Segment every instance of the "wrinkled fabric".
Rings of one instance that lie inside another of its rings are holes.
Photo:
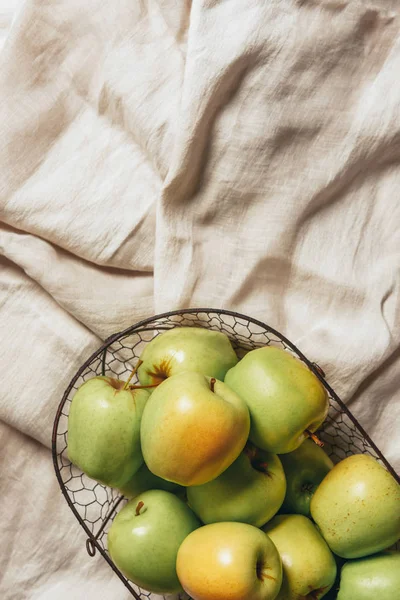
[[[52,423],[62,394],[77,369],[108,335],[155,313],[187,307],[209,307],[236,310],[262,320],[283,333],[326,372],[328,381],[345,401],[391,463],[400,470],[399,428],[400,370],[400,100],[400,13],[394,0],[318,0],[148,0],[109,2],[102,0],[30,0],[25,2],[0,53],[0,324],[2,383],[0,391],[2,532],[0,597],[4,600],[129,598],[129,594],[101,557],[90,559],[85,552],[85,537],[61,495],[53,471],[50,451]]]

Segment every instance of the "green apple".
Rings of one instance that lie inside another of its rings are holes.
[[[154,489],[158,490],[162,490],[174,493],[181,493],[185,489],[177,484],[167,481],[153,474],[148,468],[144,462],[141,467],[134,474],[131,479],[120,488],[121,493],[128,498],[134,498],[145,491]]]
[[[340,590],[336,600],[400,600],[400,552],[388,552],[378,554],[347,562],[341,570]]]
[[[242,358],[239,363],[228,371],[224,382],[245,401],[249,408],[251,419],[250,440],[258,447],[277,454],[284,454],[294,450],[321,425],[327,414],[329,406],[326,390],[319,380],[308,368],[305,364],[282,349],[270,346],[251,351]]]
[[[326,543],[310,519],[302,515],[277,515],[267,524],[263,528],[277,548],[282,560],[283,570],[283,578],[281,590],[276,600],[304,600],[308,599],[318,600],[326,595],[334,583],[337,569],[335,560]]]
[[[371,455],[357,454],[342,460],[327,474],[315,492],[310,505],[311,514],[328,544],[334,553],[344,558],[357,558],[376,553],[390,546],[400,538],[400,486],[390,474]]]
[[[248,524],[231,522],[223,522],[204,526],[190,534],[184,541],[179,550],[177,560],[177,571],[179,579],[184,589],[193,600],[275,600],[280,588],[282,579],[282,569],[280,557],[273,543],[262,531]]]
[[[307,438],[297,449],[290,453],[282,455],[280,457],[285,474],[287,484],[286,495],[280,511],[282,513],[310,515],[310,501],[318,486],[325,476],[334,467],[333,463],[324,450],[312,441]]]
[[[203,484],[215,478],[233,463],[246,444],[250,425],[248,409],[243,401],[224,383],[195,372],[184,372],[170,377],[160,384],[150,396],[143,413],[141,425],[141,442],[144,459],[149,469],[157,476],[184,486]]]
[[[189,508],[173,494],[160,490],[149,490],[128,502],[116,516],[108,533],[108,550],[113,561],[123,574],[135,584],[149,591],[162,594],[171,593],[177,593],[182,590],[176,572],[176,560],[179,547],[185,538],[201,524]]]
[[[138,370],[138,376],[142,385],[148,385],[157,384],[163,381],[168,377],[186,371],[193,371],[222,380],[228,370],[237,363],[238,359],[227,336],[220,332],[197,327],[176,327],[170,330],[160,334],[147,344],[140,358],[143,362]]]
[[[140,424],[143,410],[149,396],[147,390],[126,388],[126,382],[108,377],[99,376],[91,379],[82,384],[74,396],[70,408],[68,423],[68,458],[90,477],[100,482],[113,487],[120,487],[127,482],[143,463],[143,458],[140,445]]]
[[[187,495],[189,504],[205,525],[221,521],[237,521],[247,523],[259,527],[264,524],[275,515],[282,503],[285,495],[286,485],[284,472],[280,460],[276,455],[260,450],[249,444],[232,465],[215,479],[202,485],[187,488]]]

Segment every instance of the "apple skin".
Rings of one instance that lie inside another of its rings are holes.
[[[310,519],[302,515],[277,515],[268,523],[262,529],[271,539],[277,548],[282,560],[283,570],[283,579],[281,589],[276,600],[320,599],[324,597],[334,584],[337,568],[335,559],[328,546]]]
[[[307,366],[287,352],[279,348],[268,346],[248,352],[239,363],[228,371],[225,377],[225,383],[239,395],[247,404],[250,412],[251,422],[250,440],[258,447],[276,454],[284,454],[295,450],[308,436],[306,430],[313,432],[321,425],[327,414],[329,406],[328,398],[325,388]]]
[[[176,327],[170,330],[160,334],[147,344],[140,357],[143,363],[138,370],[139,381],[143,385],[150,385],[160,383],[170,376],[186,371],[192,371],[221,380],[223,380],[227,371],[239,361],[227,336],[220,332],[197,327]]]
[[[282,455],[280,457],[286,478],[287,486],[285,499],[280,509],[280,513],[299,514],[310,516],[310,505],[311,499],[318,486],[329,471],[333,468],[334,464],[322,448],[309,439],[306,439],[297,449],[290,453]]]
[[[317,489],[311,501],[310,510],[313,518],[332,551],[343,558],[358,558],[376,553],[389,547],[400,538],[400,487],[393,477],[373,457],[363,454],[357,454],[342,460],[327,474]]]
[[[222,382],[215,380],[214,393],[211,388],[210,378],[194,372],[185,372],[170,377],[158,386],[149,398],[142,416],[141,429],[141,442],[144,459],[151,472],[162,478],[186,486],[203,484],[217,477],[234,462],[246,444],[250,425],[248,409],[242,400]]]
[[[259,450],[252,446],[247,446],[231,466],[215,479],[205,484],[187,488],[187,495],[189,505],[202,521],[207,524],[223,521],[235,521],[247,523],[259,528],[273,517],[281,506],[285,495],[286,485],[285,477],[282,465],[277,455]]]
[[[400,600],[400,552],[387,552],[354,560],[346,563],[341,571],[341,577],[339,593],[336,600]]]
[[[222,522],[203,526],[190,534],[184,541],[179,550],[177,560],[177,571],[179,579],[186,593],[194,600],[275,600],[280,588],[282,579],[282,569],[280,557],[273,543],[262,531],[248,524],[231,522]]]
[[[120,488],[121,493],[128,498],[134,498],[146,491],[155,489],[156,490],[162,490],[180,494],[184,492],[184,488],[172,482],[167,481],[153,474],[148,468],[144,462],[141,467],[134,474],[131,479]]]
[[[108,534],[108,548],[112,559],[115,564],[125,576],[137,585],[146,590],[160,594],[175,593],[182,591],[176,572],[176,560],[178,549],[185,538],[201,524],[189,508],[173,494],[160,490],[149,490],[127,503],[114,519]]]
[[[91,379],[82,384],[74,396],[71,404],[68,421],[68,456],[71,461],[90,477],[104,484],[117,488],[126,483],[144,462],[140,445],[140,424],[143,410],[150,394],[144,389],[124,390],[125,382],[108,377],[99,376]]]

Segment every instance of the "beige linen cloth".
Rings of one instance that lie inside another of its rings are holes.
[[[0,330],[1,510],[0,597],[4,600],[129,599],[128,593],[100,556],[90,559],[85,552],[85,536],[59,492],[50,459],[51,425],[62,393],[77,368],[108,335],[154,313],[185,307],[220,307],[246,312],[280,330],[326,370],[327,377],[392,463],[400,469],[399,431],[400,363],[400,21],[399,2],[354,0],[117,0],[31,0],[25,3],[0,54],[0,182],[1,228]]]

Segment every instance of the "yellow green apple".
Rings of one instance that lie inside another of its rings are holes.
[[[241,397],[249,407],[251,422],[250,440],[258,447],[273,453],[282,454],[293,451],[322,424],[327,414],[329,406],[326,390],[319,380],[305,364],[280,348],[269,346],[248,352],[238,363],[228,371],[225,377],[225,383]]]
[[[337,600],[400,600],[400,552],[383,552],[381,553],[347,562],[341,569],[340,587]]]
[[[128,498],[134,498],[140,494],[148,490],[162,490],[174,493],[178,493],[178,495],[184,491],[184,488],[172,482],[167,481],[155,475],[150,471],[144,462],[141,467],[136,471],[129,481],[124,484],[120,489],[121,493]]]
[[[332,551],[343,558],[358,558],[376,553],[389,547],[400,538],[400,487],[391,474],[372,457],[365,454],[357,454],[342,460],[327,474],[315,492],[310,505],[311,514]]]
[[[334,583],[337,569],[335,560],[328,546],[310,519],[302,515],[277,515],[267,524],[263,528],[275,545],[281,557],[283,568],[283,579],[281,589],[276,600],[318,600],[326,595]]]
[[[90,477],[100,482],[113,487],[120,487],[127,482],[143,463],[143,458],[140,445],[140,423],[144,407],[150,394],[144,389],[130,389],[126,387],[126,382],[108,377],[99,376],[90,379],[80,386],[73,398],[70,409],[68,423],[68,458]]]
[[[310,439],[306,439],[296,450],[286,454],[280,455],[280,457],[286,478],[287,486],[285,498],[280,510],[281,513],[289,513],[302,514],[306,516],[310,516],[310,501],[318,486],[325,476],[334,466],[332,461],[321,447],[316,444]]]
[[[176,560],[179,547],[185,538],[201,524],[186,504],[169,492],[158,490],[149,490],[128,502],[116,516],[108,533],[108,549],[113,562],[124,575],[133,582],[146,590],[160,594],[175,593],[182,591],[176,572]]]
[[[150,471],[159,477],[185,486],[200,485],[217,477],[234,462],[244,447],[247,440],[250,424],[248,409],[243,401],[224,383],[195,372],[183,372],[168,378],[158,386],[149,398],[143,413],[141,424],[141,442],[144,459]]]
[[[193,371],[222,380],[228,370],[237,363],[238,359],[227,336],[221,332],[197,327],[176,327],[160,334],[148,343],[142,353],[140,358],[142,362],[138,370],[138,376],[142,385],[150,385],[160,383],[170,376],[185,371]]]
[[[278,552],[271,540],[259,529],[247,524],[232,522],[221,522],[204,526],[189,534],[180,547],[177,558],[177,574],[184,589],[193,600],[274,600],[277,596],[282,582],[282,567]]]
[[[199,517],[203,523],[208,524],[223,521],[237,521],[247,523],[259,527],[264,524],[276,514],[282,503],[285,495],[286,485],[284,472],[278,456],[258,449],[249,443],[244,450],[230,467],[215,479],[202,485],[187,488],[187,496],[189,504],[193,510]]]

